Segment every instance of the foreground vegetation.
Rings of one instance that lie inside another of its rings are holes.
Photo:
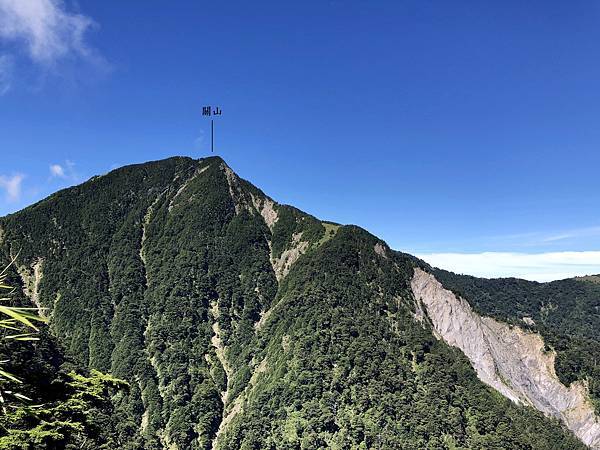
[[[0,415],[0,449],[14,450],[55,449],[115,449],[119,447],[115,439],[113,410],[110,396],[127,387],[127,383],[93,370],[86,377],[72,370],[67,373],[68,364],[45,330],[39,330],[34,323],[46,321],[34,307],[15,305],[12,296],[15,291],[7,281],[10,264],[0,275],[0,290],[5,291],[6,296],[0,299],[3,303],[0,307],[0,312],[5,318],[0,321],[2,336],[0,343],[0,357],[3,362],[3,368],[0,372],[0,398],[2,402],[2,411]]]

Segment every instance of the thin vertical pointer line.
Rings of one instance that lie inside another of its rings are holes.
[[[214,122],[212,118],[211,121],[211,152],[214,153]]]

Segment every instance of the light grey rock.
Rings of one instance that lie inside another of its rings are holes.
[[[458,348],[468,357],[480,380],[495,389],[514,402],[532,406],[548,416],[560,419],[580,440],[593,449],[600,449],[600,422],[589,399],[587,388],[584,383],[576,382],[567,387],[560,382],[554,370],[555,353],[545,351],[543,339],[539,335],[488,317],[481,316],[474,312],[467,301],[446,290],[431,274],[416,268],[411,284],[415,299],[422,302],[433,325],[436,336],[449,344]]]

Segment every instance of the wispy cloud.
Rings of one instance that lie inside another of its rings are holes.
[[[0,55],[0,96],[4,95],[10,89],[12,82],[13,63],[12,58],[8,55]]]
[[[47,69],[56,67],[62,61],[69,58],[82,59],[95,64],[104,64],[103,60],[86,41],[86,34],[96,25],[92,19],[84,15],[68,11],[65,3],[61,0],[0,0],[0,41],[6,44],[14,44],[13,51],[24,49],[30,60]],[[11,83],[5,79],[11,74],[3,66],[0,59],[0,93],[9,89]],[[5,53],[0,58],[9,58],[11,54]]]
[[[41,63],[50,64],[61,58],[71,54],[76,54],[87,57],[91,51],[85,42],[85,34],[94,23],[89,17],[79,14],[67,13],[64,3],[59,0],[0,0],[0,36],[5,39],[25,43],[32,59]]]
[[[65,174],[64,169],[61,165],[57,164],[51,164],[50,167],[51,176],[53,177],[64,178]]]
[[[471,253],[437,253],[417,254],[416,256],[424,260],[433,266],[459,273],[489,278],[502,277],[514,277],[538,281],[549,281],[583,275],[596,274],[600,273],[600,251],[591,251],[573,252],[566,251],[564,252],[529,253],[493,252]]]
[[[50,176],[51,179],[60,179],[75,182],[82,180],[75,168],[75,163],[67,159],[63,164],[54,163],[49,166]]]
[[[570,240],[575,240],[590,237],[600,237],[600,226],[595,226],[549,231],[535,231],[511,234],[495,235],[477,238],[478,241],[493,245],[500,245],[514,247],[545,247],[551,244],[555,244],[564,243]]]
[[[20,200],[22,191],[22,182],[25,176],[21,174],[15,174],[11,176],[6,176],[4,175],[0,176],[0,189],[5,190],[5,197],[6,201],[11,202],[16,202]]]
[[[525,231],[516,233],[494,234],[477,234],[461,235],[456,239],[448,240],[441,240],[429,239],[412,245],[412,249],[407,249],[406,246],[398,245],[414,253],[476,253],[485,251],[502,252],[513,252],[532,253],[566,251],[573,249],[578,250],[585,250],[593,248],[600,248],[600,225],[592,222],[589,226],[539,231]]]
[[[197,148],[201,148],[203,145],[205,141],[205,134],[204,130],[200,130],[198,135],[194,140],[194,146]]]
[[[589,227],[573,229],[569,230],[559,233],[547,236],[543,240],[543,242],[554,242],[577,238],[587,237],[600,236],[600,226],[596,226],[594,227]]]

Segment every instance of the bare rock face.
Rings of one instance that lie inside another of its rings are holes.
[[[423,304],[432,323],[437,337],[458,348],[468,357],[480,380],[492,387],[514,402],[532,406],[548,416],[558,418],[583,442],[593,449],[600,449],[600,422],[594,411],[584,384],[577,382],[568,387],[562,384],[556,375],[554,367],[555,353],[544,351],[544,343],[541,335],[476,314],[466,301],[447,290],[430,274],[416,267],[411,284],[415,299]]]
[[[45,317],[46,313],[39,300],[40,293],[39,288],[43,275],[43,270],[44,258],[37,258],[30,268],[17,266],[17,270],[23,282],[23,292],[35,305],[38,309],[41,316]]]
[[[302,233],[293,233],[292,238],[291,247],[284,250],[279,258],[272,258],[272,264],[277,280],[280,281],[287,275],[292,266],[298,259],[301,256],[305,253],[309,246],[308,242],[302,240]]]
[[[261,199],[251,195],[253,204],[256,210],[260,213],[269,229],[272,231],[275,225],[279,218],[276,208],[276,204],[274,201],[267,197]]]

